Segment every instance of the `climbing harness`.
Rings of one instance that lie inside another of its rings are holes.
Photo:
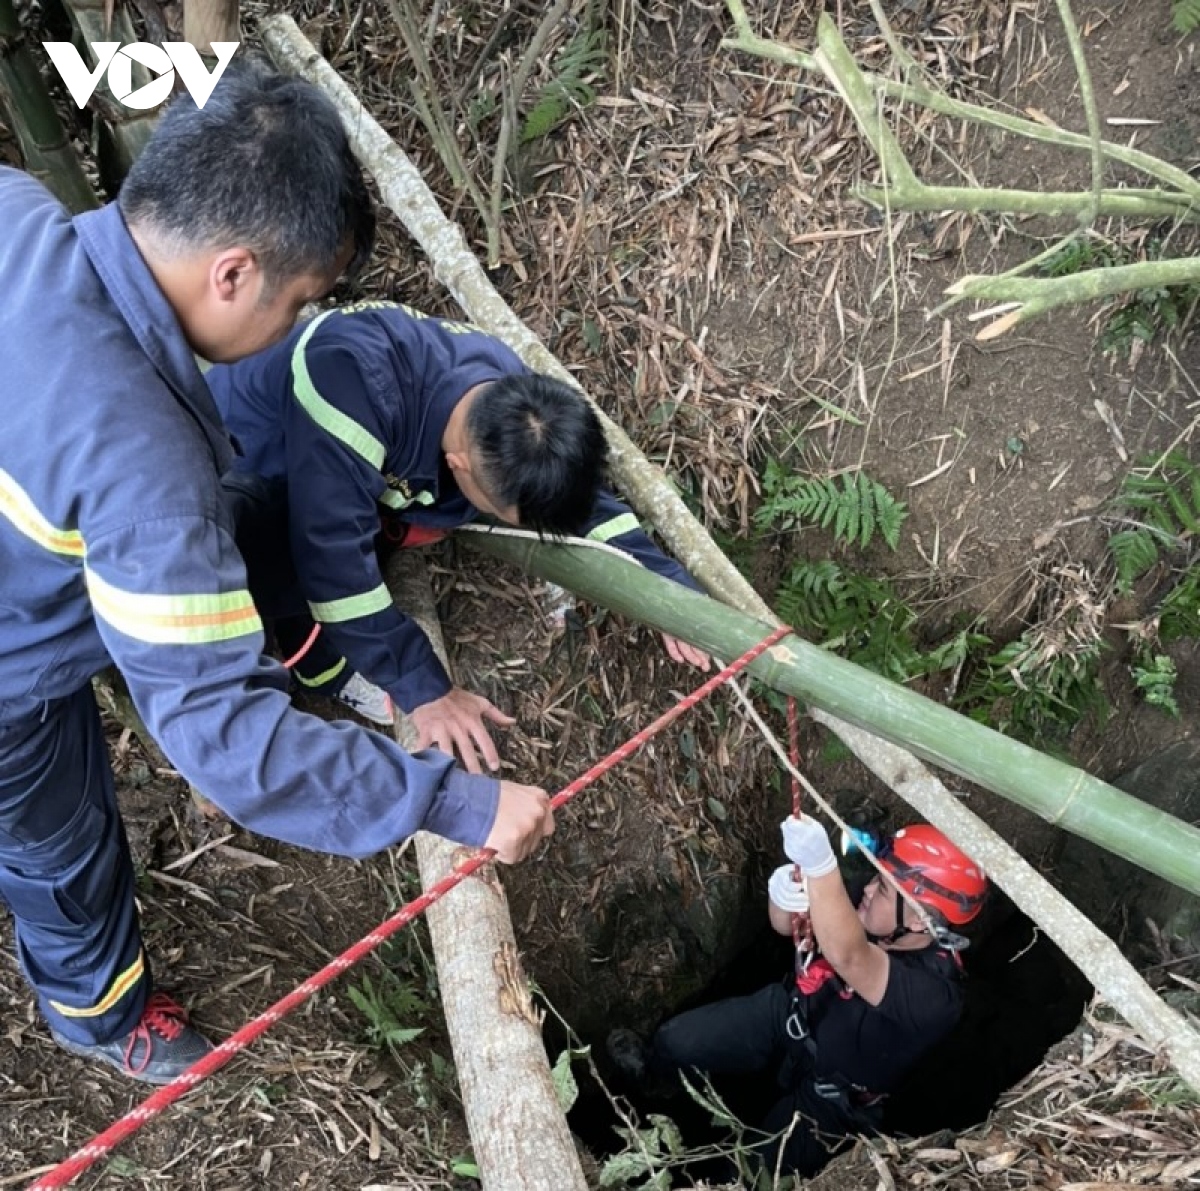
[[[144,1101],[57,1166],[29,1185],[26,1191],[45,1191],[66,1186],[121,1142],[232,1059],[266,1031],[319,990],[369,954],[468,877],[495,858],[495,851],[483,848],[454,868],[450,873],[292,991],[217,1046],[185,1072],[147,1097]],[[759,656],[793,631],[787,626],[780,626],[572,782],[550,800],[555,810],[628,757],[658,733],[752,663]]]

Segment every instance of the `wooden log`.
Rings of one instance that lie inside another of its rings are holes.
[[[559,1106],[541,1035],[542,1014],[534,1007],[515,941],[506,897],[496,865],[482,868],[427,911],[444,1011],[475,1158],[484,1191],[588,1191],[570,1130]],[[447,660],[427,569],[419,553],[397,550],[383,574],[394,600],[425,632],[444,665]],[[414,838],[422,882],[427,890],[472,851],[423,831]],[[404,747],[411,748],[416,735],[408,718],[399,716],[395,736]]]

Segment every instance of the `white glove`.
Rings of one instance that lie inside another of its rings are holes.
[[[819,822],[810,817],[789,817],[781,824],[784,854],[795,864],[799,865],[806,876],[819,877],[834,871],[837,867],[837,861],[826,831]]]
[[[795,878],[795,866],[790,864],[778,867],[772,874],[768,883],[768,895],[772,904],[782,911],[797,914],[806,913],[809,909],[809,900],[802,878],[799,882]]]

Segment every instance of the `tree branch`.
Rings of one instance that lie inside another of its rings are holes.
[[[1056,5],[1066,36],[1077,75],[1091,143],[1092,163],[1092,181],[1091,192],[1092,202],[1086,211],[1080,213],[1080,226],[1089,227],[1101,213],[1101,198],[1103,183],[1103,158],[1100,120],[1090,73],[1083,47],[1080,33],[1068,0],[1056,0]]]
[[[995,338],[1017,324],[1062,306],[1072,305],[1131,291],[1200,282],[1200,257],[1140,262],[1128,265],[1091,269],[1058,278],[1032,278],[1007,275],[994,277],[972,275],[959,279],[946,292],[956,300],[965,299],[1019,303],[1018,307],[984,328],[977,337],[982,340]]]
[[[1066,148],[1092,151],[1093,143],[1090,137],[952,98],[939,90],[914,79],[896,81],[877,74],[868,74],[865,81],[877,93],[895,101],[912,103],[943,115],[993,127],[1042,143],[1054,144]],[[811,72],[820,73],[813,55],[802,50],[760,37],[751,30],[741,0],[725,0],[735,22],[736,37],[723,39],[722,46]],[[1145,152],[1102,140],[1101,150],[1105,158],[1125,165],[1175,188],[1192,207],[1200,206],[1200,181],[1183,170]]]

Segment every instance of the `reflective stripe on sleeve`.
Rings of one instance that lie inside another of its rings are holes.
[[[17,530],[44,548],[52,552],[82,559],[85,553],[85,544],[79,531],[63,529],[53,526],[40,512],[23,488],[5,471],[0,468],[0,515],[7,519]]]
[[[315,423],[378,470],[382,469],[386,456],[385,446],[368,431],[332,405],[320,394],[313,382],[307,366],[306,355],[307,344],[317,329],[332,311],[328,311],[313,320],[296,343],[291,360],[294,397]]]
[[[331,601],[308,604],[315,620],[322,623],[338,623],[371,615],[393,606],[393,600],[385,585],[382,584],[368,592]]]
[[[642,528],[636,516],[631,513],[625,513],[601,523],[592,529],[587,535],[587,539],[602,542],[607,542],[613,538]]]
[[[102,999],[93,1006],[82,1008],[71,1007],[50,999],[49,1004],[62,1016],[70,1018],[88,1018],[100,1016],[115,1006],[122,997],[137,985],[144,973],[145,968],[143,954],[139,951],[137,960],[117,976]]]
[[[114,628],[134,639],[155,644],[202,644],[228,640],[262,631],[262,625],[249,592],[244,589],[220,594],[148,594],[128,592],[111,585],[90,570],[85,572],[86,583],[95,611]]]
[[[294,676],[301,685],[312,688],[321,686],[337,677],[345,668],[348,660],[342,658],[326,670],[312,678],[308,678],[293,669]]]

